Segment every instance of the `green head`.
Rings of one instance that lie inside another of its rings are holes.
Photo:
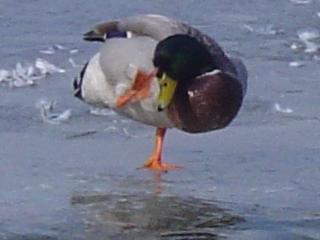
[[[160,91],[158,99],[158,109],[161,110],[165,108],[170,104],[177,86],[186,85],[194,78],[202,74],[215,69],[213,59],[210,53],[203,44],[193,37],[187,35],[179,34],[177,35],[173,35],[161,41],[156,47],[153,60],[154,66],[158,68],[157,76],[159,81]]]

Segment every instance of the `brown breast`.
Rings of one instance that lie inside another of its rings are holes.
[[[179,85],[176,91],[173,102],[169,107],[169,116],[176,126],[182,130],[187,132],[194,133],[205,132],[225,127],[232,121],[237,114],[242,103],[243,96],[243,92],[241,84],[230,76],[221,72],[213,75],[206,75],[192,80],[188,86]]]

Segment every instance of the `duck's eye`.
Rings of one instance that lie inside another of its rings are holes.
[[[167,87],[168,84],[166,83],[168,82],[164,82],[163,85],[165,87]]]
[[[163,72],[162,71],[158,71],[156,75],[157,78],[160,79],[162,78],[163,74]]]

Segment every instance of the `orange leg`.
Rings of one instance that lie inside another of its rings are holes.
[[[143,168],[144,168],[157,171],[166,171],[179,168],[181,167],[171,164],[163,163],[161,159],[163,145],[164,137],[166,132],[166,128],[158,128],[156,129],[155,142],[154,149],[150,156],[149,157],[145,162]]]

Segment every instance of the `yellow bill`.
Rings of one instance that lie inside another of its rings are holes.
[[[158,78],[159,86],[160,88],[158,97],[157,102],[158,107],[158,111],[161,111],[165,109],[170,103],[171,102],[174,95],[177,84],[177,81],[176,81],[171,78],[165,73],[163,73],[161,77],[162,78]]]

